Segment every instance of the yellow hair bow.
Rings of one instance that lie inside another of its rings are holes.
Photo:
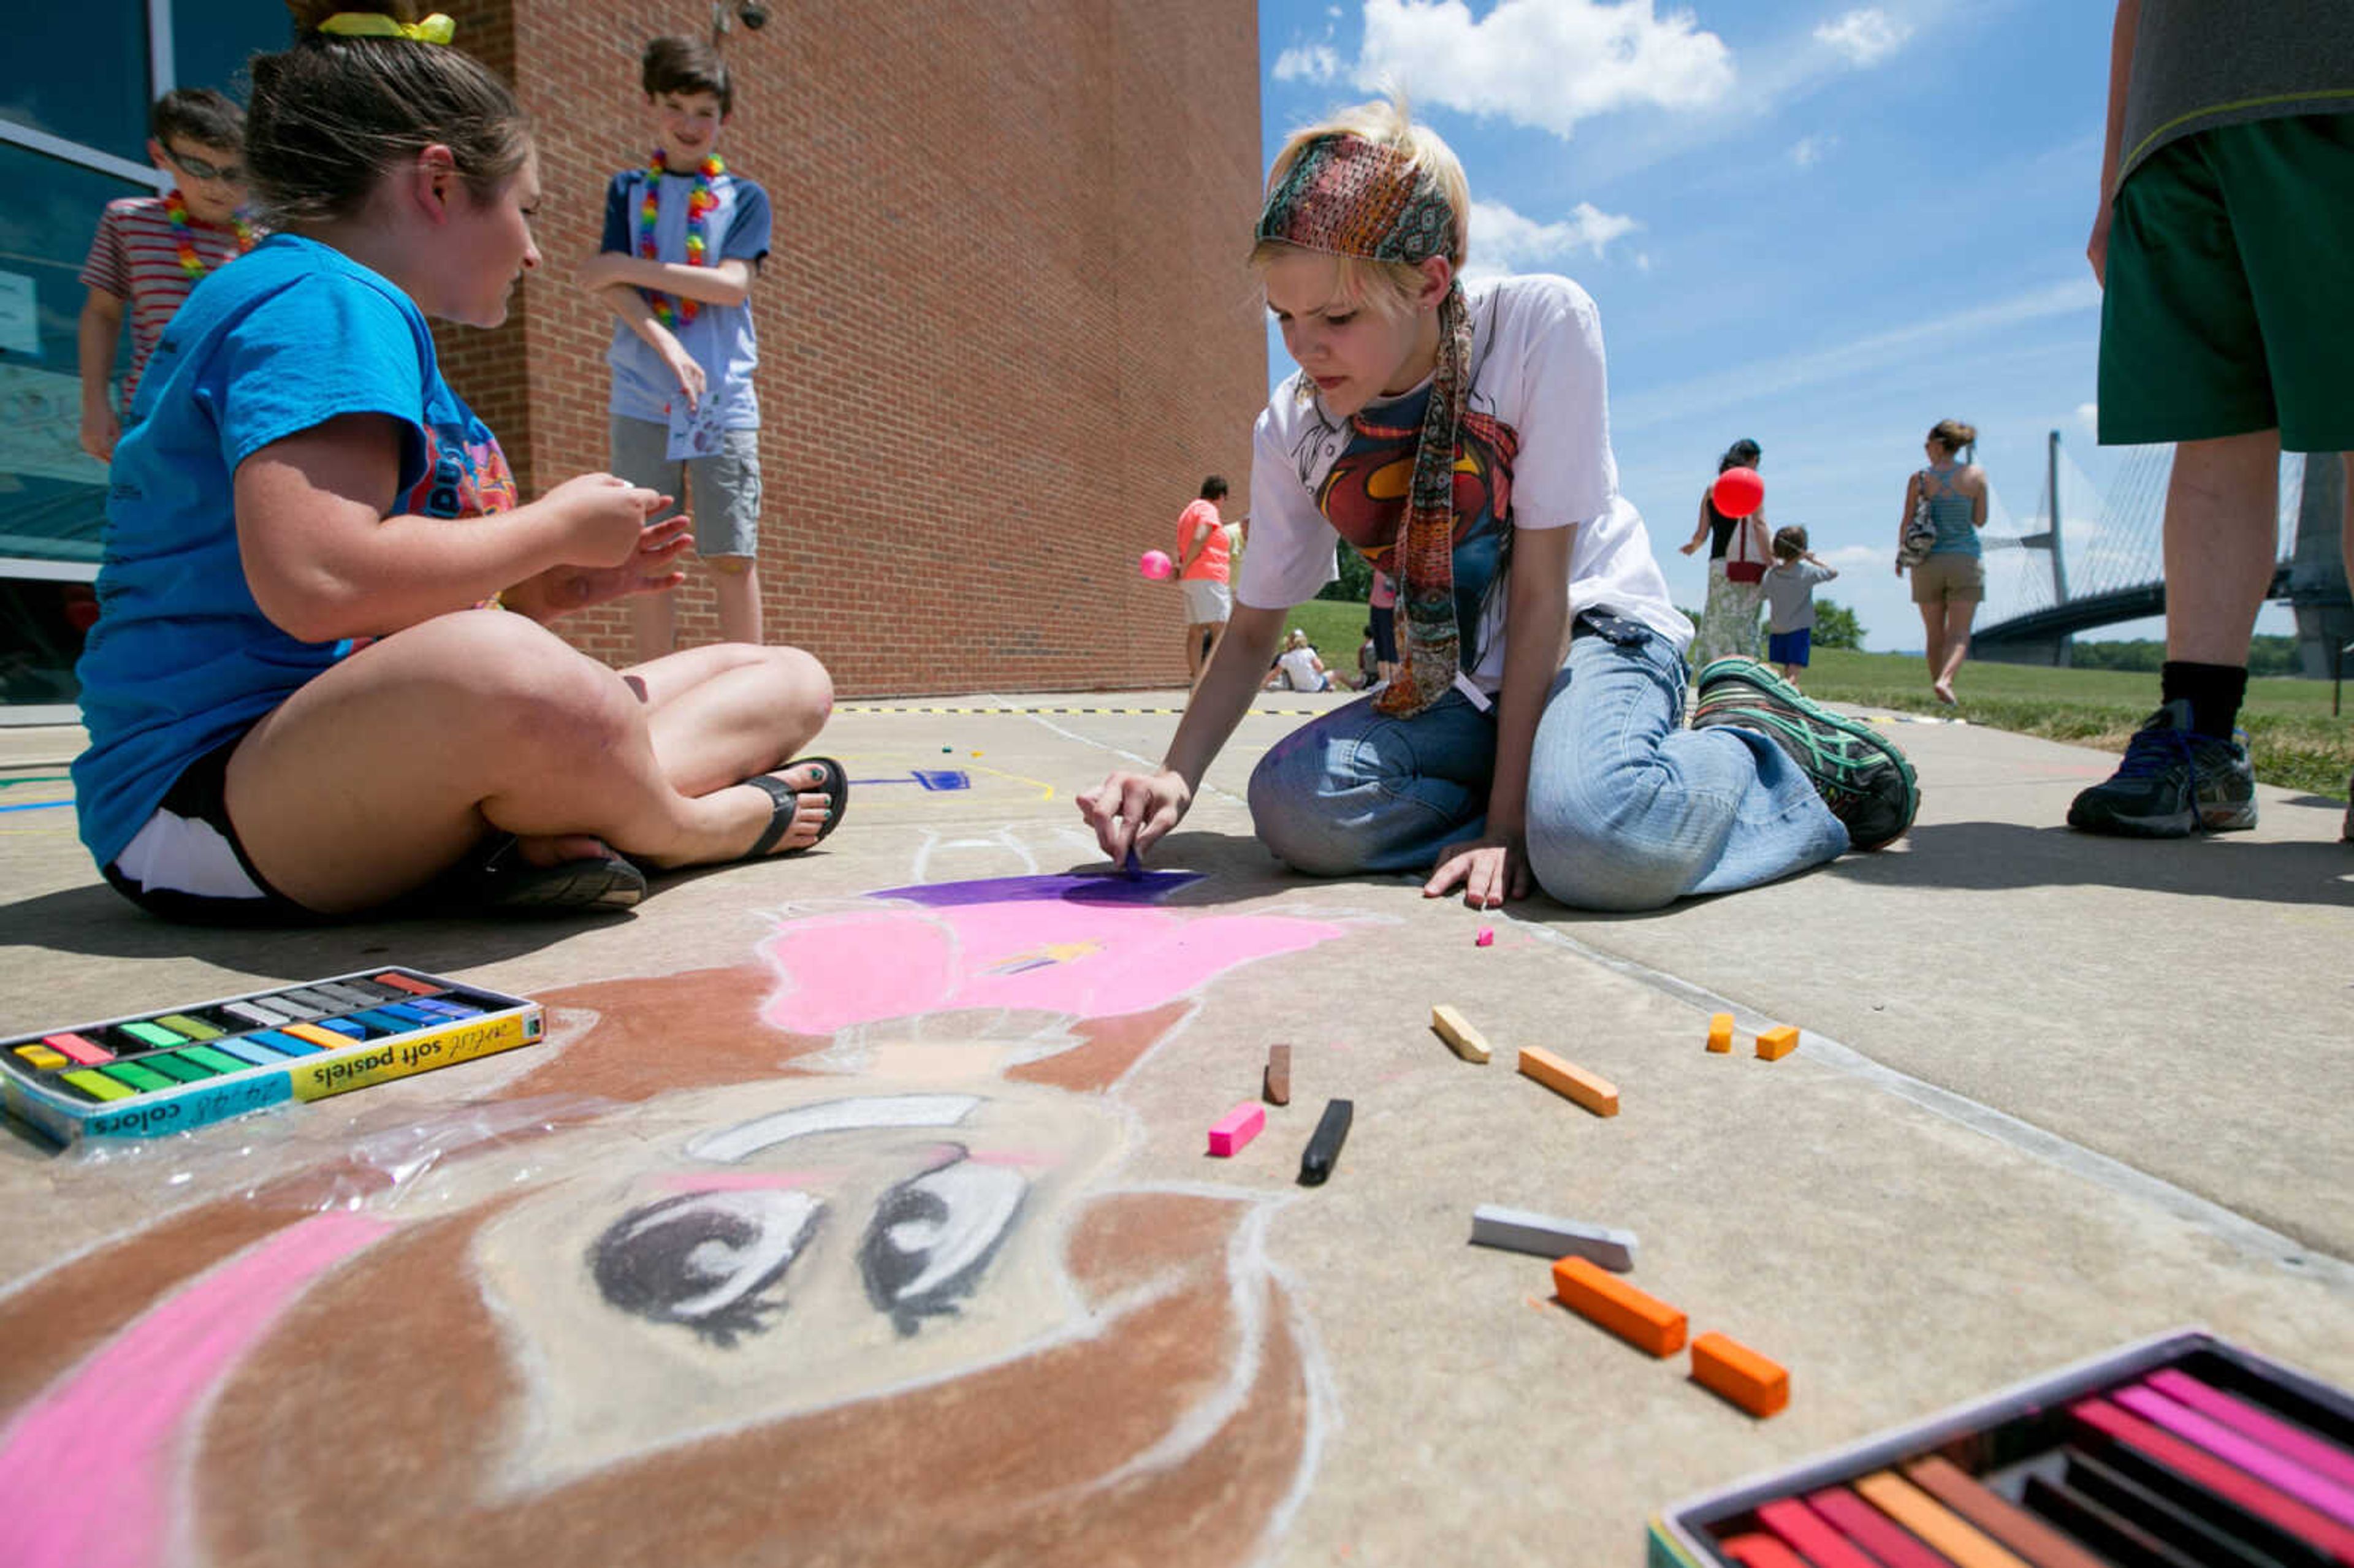
[[[319,32],[355,37],[400,37],[414,41],[440,45],[450,45],[454,36],[455,21],[446,14],[435,13],[416,23],[406,23],[378,13],[336,13],[319,25]]]

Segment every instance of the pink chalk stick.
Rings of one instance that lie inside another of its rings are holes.
[[[2179,1371],[2170,1369],[2153,1373],[2146,1380],[2151,1388],[2252,1438],[2345,1487],[2354,1488],[2354,1455]]]
[[[1491,946],[1494,940],[1494,931],[1492,927],[1481,927],[1475,938],[1475,946],[1484,948]]]
[[[1208,1134],[1208,1152],[1213,1156],[1230,1157],[1238,1152],[1263,1130],[1266,1118],[1262,1106],[1254,1102],[1246,1102],[1231,1111],[1210,1128]]]
[[[2116,1403],[2296,1499],[2335,1518],[2342,1524],[2354,1525],[2354,1492],[2337,1485],[2264,1445],[2245,1437],[2143,1385],[2119,1390],[2113,1396]]]

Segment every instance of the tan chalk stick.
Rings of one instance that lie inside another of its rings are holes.
[[[1431,1028],[1463,1059],[1477,1064],[1487,1064],[1491,1058],[1491,1050],[1484,1039],[1451,1005],[1434,1005]]]

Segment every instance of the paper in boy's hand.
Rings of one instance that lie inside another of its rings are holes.
[[[725,431],[719,399],[707,394],[690,405],[685,395],[673,396],[668,409],[667,461],[684,461],[714,455],[720,450]]]

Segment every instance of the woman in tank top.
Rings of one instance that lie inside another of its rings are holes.
[[[1926,662],[1935,694],[1942,704],[1956,704],[1952,681],[1967,656],[1972,620],[1984,594],[1983,561],[1978,532],[1987,521],[1988,492],[1984,471],[1973,462],[1957,461],[1958,457],[1974,454],[1976,427],[1948,418],[1933,427],[1924,444],[1930,465],[1909,478],[1899,524],[1899,540],[1924,493],[1938,535],[1928,556],[1913,568],[1912,596],[1923,617]],[[1896,570],[1900,575],[1906,569],[1900,556]]]

